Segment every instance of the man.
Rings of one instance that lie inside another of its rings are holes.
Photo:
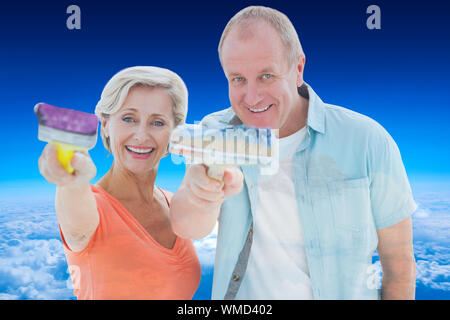
[[[416,208],[398,148],[387,132],[373,120],[344,108],[323,103],[314,91],[303,80],[305,57],[296,32],[288,18],[278,11],[263,7],[248,7],[236,14],[226,26],[219,44],[219,58],[228,81],[231,108],[206,116],[202,123],[206,128],[241,124],[279,129],[280,145],[280,161],[278,173],[270,176],[260,175],[256,166],[227,169],[222,184],[207,177],[204,166],[191,166],[171,203],[171,221],[174,231],[182,237],[201,238],[209,234],[218,220],[219,224],[212,295],[214,299],[414,299],[415,264],[412,246],[411,215]],[[383,272],[381,293],[373,283],[372,255],[376,248],[378,252]]]

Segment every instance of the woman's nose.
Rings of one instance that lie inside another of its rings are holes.
[[[151,135],[151,131],[149,126],[145,124],[140,124],[140,125],[136,127],[135,134],[135,138],[141,142],[145,141],[149,139]]]

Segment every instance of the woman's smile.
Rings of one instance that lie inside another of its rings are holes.
[[[150,147],[126,145],[125,148],[130,155],[135,159],[148,159],[151,155],[155,149]]]

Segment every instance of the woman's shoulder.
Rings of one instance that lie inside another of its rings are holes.
[[[97,185],[91,185],[91,190],[93,193],[97,201],[99,200],[110,201],[111,195],[108,194],[101,186],[96,184]]]

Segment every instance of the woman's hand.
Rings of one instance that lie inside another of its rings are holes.
[[[73,174],[68,173],[60,163],[57,158],[57,147],[49,143],[44,149],[39,159],[39,170],[43,177],[49,182],[57,185],[61,187],[66,186],[71,186],[87,184],[96,176],[96,168],[87,151],[75,151],[72,159],[71,164],[75,171]]]

